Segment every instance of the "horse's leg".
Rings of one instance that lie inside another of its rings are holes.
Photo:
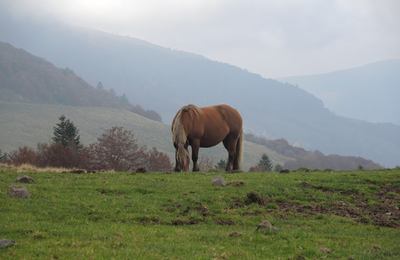
[[[228,135],[223,141],[224,147],[227,149],[228,153],[228,161],[226,166],[226,170],[227,172],[231,172],[233,167],[233,163],[235,156],[236,148],[237,138],[235,138],[230,135]]]
[[[193,172],[195,172],[199,171],[198,163],[198,155],[200,144],[200,140],[196,139],[191,142],[192,152],[193,170]]]
[[[242,150],[242,142],[241,138],[244,138],[241,136],[240,135],[236,141],[235,152],[235,156],[233,162],[233,171],[239,170],[240,166],[241,152],[242,154],[241,148]]]

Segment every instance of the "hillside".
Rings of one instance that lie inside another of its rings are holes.
[[[85,144],[94,143],[104,130],[114,126],[122,126],[133,131],[140,145],[146,145],[148,148],[155,147],[162,151],[167,153],[172,159],[174,155],[174,149],[170,137],[170,128],[166,125],[143,117],[134,113],[122,109],[99,107],[80,107],[57,105],[46,105],[19,103],[14,103],[0,102],[0,149],[3,151],[10,151],[24,145],[35,147],[38,142],[49,142],[52,135],[53,127],[58,121],[58,117],[62,114],[71,119],[79,129],[81,137],[81,141]],[[245,142],[244,162],[243,166],[245,170],[251,166],[256,164],[263,153],[267,153],[275,163],[282,164],[290,159],[271,150],[260,145],[248,142]],[[221,159],[226,159],[228,152],[220,145],[216,147],[206,150],[200,149],[200,157],[206,157],[211,159],[216,163]]]
[[[17,245],[0,249],[1,259],[224,259],[399,259],[400,213],[398,208],[400,180],[400,170],[384,171],[321,173],[323,172],[279,174],[246,173],[236,174],[207,173],[189,174],[162,174],[158,173],[132,174],[119,172],[95,174],[79,174],[48,172],[34,172],[30,170],[4,168],[0,166],[0,216],[1,238],[15,241]],[[31,193],[30,197],[25,199],[12,198],[7,192],[11,186],[23,186]],[[220,175],[230,184],[224,187],[214,187],[210,181]],[[35,183],[29,184],[16,183],[16,177],[27,174],[33,177]],[[258,225],[265,220],[273,226]]]
[[[397,101],[400,94],[400,59],[377,62],[354,68],[316,75],[297,76],[284,78],[280,80],[296,85],[320,98],[329,109],[338,114],[349,117],[356,118],[372,122],[391,122],[400,125],[400,102]]]
[[[378,169],[382,167],[372,161],[359,157],[335,155],[325,155],[318,151],[308,151],[302,148],[293,146],[283,139],[272,140],[268,140],[264,138],[255,136],[251,134],[245,134],[245,140],[262,145],[280,154],[293,159],[285,162],[282,166],[285,169],[295,170],[300,168],[319,169],[332,169],[336,170],[347,169],[357,169],[361,167],[365,169]]]
[[[73,121],[80,131],[81,139],[84,144],[93,143],[105,129],[115,126],[122,126],[133,131],[138,140],[139,144],[157,148],[166,153],[173,159],[174,151],[170,138],[170,126],[150,120],[125,110],[100,107],[79,107],[56,105],[46,105],[15,103],[0,102],[0,150],[9,151],[25,145],[33,147],[39,142],[48,142],[52,135],[52,128],[58,120],[59,115],[64,114]],[[315,157],[315,153],[291,146],[285,141],[250,138],[248,134],[245,143],[243,161],[243,169],[246,170],[250,167],[256,165],[262,154],[266,153],[271,159],[274,165],[279,164],[291,169],[303,167],[314,169],[357,169],[360,164],[366,169],[381,168],[371,161],[360,158],[337,156],[331,158],[320,153]],[[226,159],[228,152],[220,145],[214,148],[200,149],[200,157],[212,159],[215,165],[221,159]],[[284,142],[285,146],[270,145]],[[292,153],[299,150],[303,153]]]
[[[33,22],[27,25],[26,21],[11,20],[2,16],[0,26],[0,38],[49,60],[62,67],[70,67],[91,84],[101,81],[106,86],[112,87],[120,94],[125,93],[131,102],[159,111],[166,123],[183,104],[192,103],[201,105],[220,103],[227,103],[239,109],[243,115],[246,129],[269,138],[283,138],[308,150],[318,150],[324,153],[359,156],[373,160],[385,166],[394,166],[400,164],[400,140],[398,136],[400,126],[385,124],[376,124],[340,117],[327,110],[321,101],[303,90],[292,85],[265,78],[234,66],[210,60],[202,56],[161,47],[136,39],[117,36],[102,32],[66,26],[54,23]]]
[[[125,97],[117,97],[113,91],[109,91],[101,88],[95,88],[91,86],[79,77],[70,69],[60,69],[43,59],[35,56],[21,49],[14,48],[11,44],[0,42],[0,101],[29,102],[43,104],[57,104],[77,106],[98,106],[124,108],[155,120],[162,119],[155,113],[150,111],[146,111],[139,107],[131,105]]]

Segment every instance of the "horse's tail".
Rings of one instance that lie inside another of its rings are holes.
[[[243,128],[240,133],[238,141],[236,147],[236,153],[238,165],[239,169],[240,169],[242,159],[243,155]]]

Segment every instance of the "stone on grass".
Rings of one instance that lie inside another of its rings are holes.
[[[212,180],[212,184],[215,186],[224,186],[226,185],[225,180],[221,177],[217,177]]]
[[[30,195],[29,191],[24,187],[19,187],[11,186],[8,192],[11,197],[18,198],[28,198]]]
[[[320,247],[320,251],[323,253],[327,254],[331,253],[331,249],[326,247]]]
[[[278,230],[276,229],[278,228],[273,227],[271,223],[268,220],[264,220],[258,224],[256,230],[257,231],[259,231],[265,233],[270,233]]]
[[[22,183],[34,183],[34,179],[32,177],[25,175],[23,176],[18,176],[16,180],[17,182]]]
[[[15,241],[13,240],[4,239],[0,239],[0,249],[10,247],[14,245],[15,243]]]

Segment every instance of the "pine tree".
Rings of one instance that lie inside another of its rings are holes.
[[[72,122],[63,115],[59,117],[60,123],[59,121],[53,129],[53,137],[52,139],[54,143],[59,144],[60,144],[65,147],[70,146],[74,146],[78,149],[81,145],[80,144],[80,140],[79,131]]]
[[[257,166],[257,168],[261,171],[271,171],[273,167],[271,161],[267,155],[268,154],[263,154]]]

